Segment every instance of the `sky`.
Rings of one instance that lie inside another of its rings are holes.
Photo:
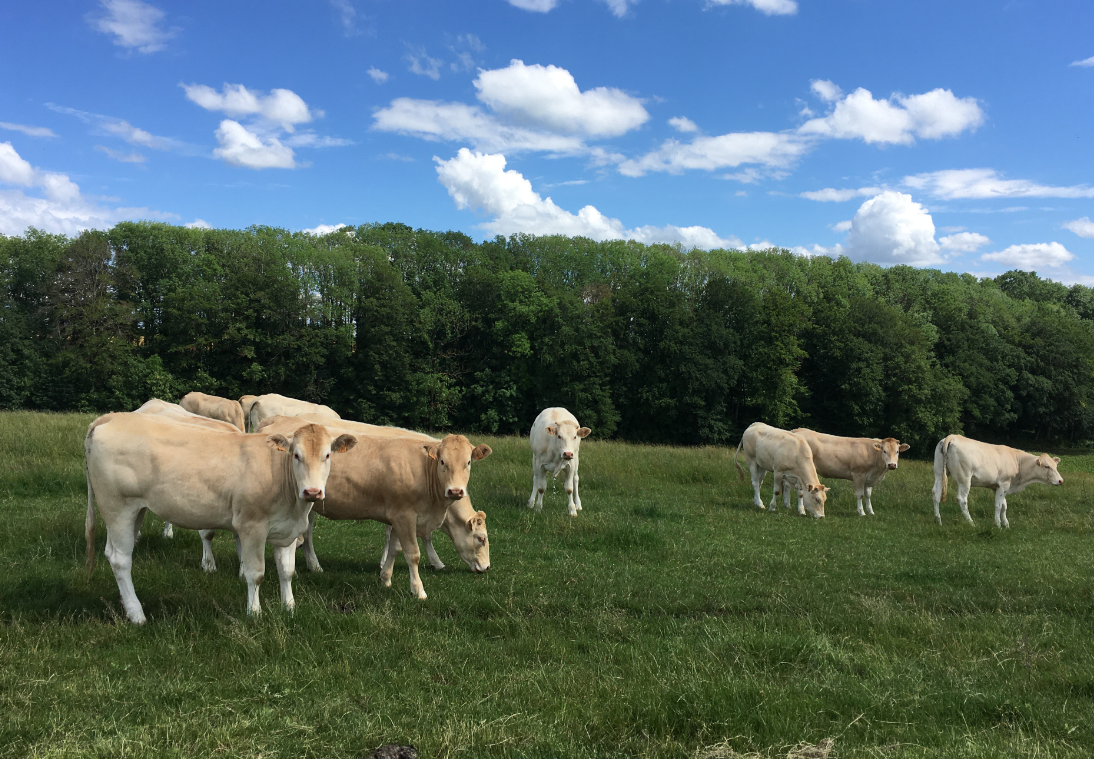
[[[904,264],[992,276],[1016,267],[1067,283],[1094,283],[1094,4],[1088,0],[590,0],[324,0],[254,3],[160,0],[59,0],[0,4],[0,234],[21,235],[28,226],[69,234],[130,219],[227,228],[267,225],[321,234],[344,223],[399,222],[418,228],[461,231],[478,240],[520,232],[681,243],[686,247],[788,248],[801,255],[845,256],[886,265]]]

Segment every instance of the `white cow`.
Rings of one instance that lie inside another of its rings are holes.
[[[817,473],[820,477],[852,481],[856,495],[858,515],[874,514],[871,501],[873,487],[883,480],[887,472],[899,468],[899,454],[908,450],[910,446],[894,438],[877,439],[841,437],[817,432],[804,428],[799,428],[791,431],[805,440],[810,448]],[[798,513],[804,515],[804,495],[798,490]],[[785,505],[789,508],[791,492],[784,484],[783,492]]]
[[[280,415],[290,417],[305,413],[312,414],[318,414],[329,419],[338,419],[342,418],[334,410],[327,406],[298,400],[277,394],[268,394],[257,397],[251,404],[248,418],[249,430],[257,431],[265,419]]]
[[[814,518],[823,518],[828,488],[820,483],[809,445],[803,438],[788,431],[757,422],[747,428],[735,454],[734,463],[743,482],[744,472],[736,459],[742,451],[751,474],[755,505],[763,509],[760,488],[768,470],[773,472],[774,491],[769,509],[774,512],[779,494],[788,480],[804,493],[804,507]]]
[[[1023,490],[1032,483],[1063,485],[1063,479],[1058,471],[1059,458],[1043,454],[1037,456],[1007,446],[988,444],[957,435],[950,435],[939,442],[935,450],[934,466],[935,482],[932,490],[935,521],[941,525],[939,506],[947,497],[947,474],[952,475],[958,487],[957,502],[965,519],[972,524],[967,502],[971,487],[984,487],[995,492],[995,523],[997,527],[1009,527],[1006,496]]]
[[[85,462],[88,490],[88,505],[85,523],[88,573],[93,571],[95,558],[96,502],[107,529],[106,554],[118,584],[121,600],[131,622],[141,625],[146,619],[131,580],[132,554],[138,525],[146,509],[187,529],[230,529],[239,536],[248,594],[248,612],[260,614],[258,588],[264,577],[265,542],[273,543],[283,602],[290,610],[295,606],[290,583],[295,570],[295,539],[304,531],[313,503],[323,499],[333,453],[341,453],[355,447],[357,439],[346,433],[334,439],[326,428],[313,424],[297,429],[291,438],[281,434],[262,435],[228,434],[145,414],[123,413],[101,416],[90,425],[85,440]]]
[[[564,484],[568,499],[569,516],[575,516],[582,508],[579,492],[579,455],[580,441],[591,433],[591,428],[580,426],[574,415],[564,408],[554,407],[543,410],[537,417],[530,431],[530,443],[533,454],[533,488],[527,507],[540,512],[542,508],[548,473],[557,478],[564,468],[566,472]]]

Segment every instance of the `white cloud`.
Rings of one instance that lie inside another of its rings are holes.
[[[884,191],[883,188],[875,187],[864,187],[856,189],[842,189],[826,188],[815,191],[809,191],[800,193],[801,197],[811,200],[821,202],[843,202],[858,197],[865,197],[877,195]]]
[[[517,123],[557,133],[585,135],[599,137],[616,137],[642,125],[649,117],[641,101],[615,88],[599,87],[582,92],[568,70],[551,65],[526,65],[520,60],[514,58],[506,68],[482,71],[474,81],[478,99],[493,110]]]
[[[1071,231],[1078,236],[1086,238],[1094,238],[1094,223],[1087,217],[1083,217],[1066,223],[1062,226]]]
[[[114,35],[114,44],[148,54],[165,49],[167,40],[175,36],[176,31],[162,29],[159,23],[163,20],[164,12],[153,6],[136,0],[102,0],[101,4],[106,11],[106,15],[99,17],[89,17],[88,20],[95,29],[104,33]]]
[[[700,169],[709,171],[751,163],[772,167],[785,167],[809,150],[809,144],[791,134],[766,132],[734,133],[710,137],[698,137],[689,143],[682,143],[674,139],[666,140],[660,148],[636,159],[629,159],[622,162],[618,170],[625,175],[637,177],[652,171],[665,171],[671,173],[680,173],[688,169]]]
[[[388,81],[389,77],[388,73],[375,67],[370,67],[367,71],[367,73],[373,80],[376,84],[382,84]]]
[[[969,253],[974,252],[991,242],[989,238],[979,233],[967,232],[959,232],[951,235],[942,237],[938,240],[940,247],[944,250],[955,253]]]
[[[184,225],[186,228],[209,229],[214,228],[209,223],[202,219],[198,218],[191,222]]]
[[[595,207],[588,205],[575,214],[558,207],[549,196],[545,199],[533,190],[531,183],[515,170],[505,170],[506,158],[499,154],[485,154],[461,148],[455,158],[444,160],[434,157],[439,179],[460,209],[481,210],[493,218],[479,226],[490,233],[508,235],[520,232],[539,235],[557,234],[588,237],[595,240],[632,239],[642,242],[678,242],[689,247],[742,247],[738,238],[722,238],[706,227],[645,226],[627,230],[619,220],[605,216]]]
[[[796,13],[798,9],[796,0],[708,0],[708,5],[749,5],[767,15],[791,15]]]
[[[637,0],[603,0],[615,17],[623,17],[626,13],[628,9],[628,4],[632,2],[637,2]]]
[[[800,134],[826,138],[847,139],[861,138],[868,143],[897,144],[912,144],[916,138],[935,139],[957,135],[966,130],[974,130],[984,121],[984,115],[975,98],[956,98],[950,90],[938,89],[918,95],[906,96],[895,94],[888,100],[875,100],[870,92],[862,87],[838,101],[828,116],[809,120],[798,129]],[[815,81],[812,88],[823,100],[838,97],[839,89],[829,81]]]
[[[1086,59],[1081,60],[1077,60],[1071,63],[1070,66],[1087,67],[1094,67],[1094,56]]]
[[[339,223],[335,225],[320,224],[313,228],[302,229],[302,232],[311,235],[320,236],[324,236],[338,230],[346,227],[347,225],[343,223]]]
[[[882,264],[904,264],[914,266],[936,265],[943,261],[934,237],[935,229],[931,216],[920,204],[913,201],[910,195],[892,191],[885,191],[862,204],[854,217],[846,242],[846,249],[850,257]]]
[[[196,153],[195,147],[184,142],[171,138],[154,135],[129,123],[123,119],[79,110],[50,103],[45,106],[56,112],[75,117],[85,123],[92,125],[98,134],[116,136],[131,144],[162,151],[171,151],[187,153]]]
[[[968,199],[1034,197],[1081,198],[1094,197],[1094,188],[1086,185],[1078,185],[1067,187],[1056,187],[1040,185],[1027,180],[1004,180],[994,169],[963,169],[931,172],[905,177],[904,184],[915,189],[926,191],[941,199]]]
[[[295,134],[288,138],[283,140],[283,144],[293,147],[325,148],[332,147],[341,147],[355,144],[352,140],[327,136],[318,135],[312,132],[303,132]]]
[[[982,255],[980,260],[996,262],[1013,269],[1019,269],[1030,271],[1047,267],[1059,269],[1076,257],[1063,246],[1057,242],[1013,245],[1001,251]]]
[[[815,244],[810,248],[799,246],[795,246],[791,248],[791,252],[795,255],[810,258],[816,256],[827,256],[835,259],[846,254],[844,247],[837,243],[836,245],[828,247]]]
[[[215,133],[220,146],[212,152],[214,156],[223,160],[230,165],[258,170],[269,168],[284,168],[289,169],[297,167],[292,149],[284,145],[275,137],[261,137],[237,122],[229,119],[224,119]]]
[[[837,232],[840,233],[846,232],[850,230],[852,226],[852,220],[845,220],[832,225],[831,226],[832,229]]]
[[[41,137],[52,138],[57,136],[49,128],[32,126],[14,123],[4,122],[0,122],[0,129],[21,132],[31,137]]]
[[[412,73],[425,76],[436,81],[440,78],[439,71],[444,62],[440,59],[433,58],[427,55],[423,47],[414,47],[408,46],[409,50],[405,57],[409,64],[409,69]]]
[[[44,197],[29,196],[23,189],[0,190],[0,235],[22,235],[28,227],[33,226],[48,232],[72,235],[89,228],[108,228],[123,219],[144,218],[171,219],[174,215],[152,211],[146,208],[108,208],[92,203],[81,194],[79,187],[64,174],[44,171],[32,166],[19,155],[10,143],[0,143],[0,184],[7,184],[40,191]]]
[[[841,88],[829,80],[813,80],[811,83],[811,89],[817,97],[826,102],[834,102],[840,99],[843,94]]]
[[[559,0],[507,0],[509,4],[520,9],[535,12],[547,13],[557,6]]]
[[[673,117],[668,120],[668,124],[680,132],[687,133],[699,132],[698,126],[691,120],[685,117]]]
[[[221,93],[206,85],[182,85],[188,99],[207,110],[222,112],[231,117],[256,116],[291,133],[297,124],[310,122],[315,118],[322,116],[322,112],[310,110],[303,99],[288,89],[273,89],[267,96],[256,90],[250,90],[241,84],[235,85],[224,83]]]
[[[117,151],[105,146],[99,145],[95,145],[94,149],[103,153],[115,160],[126,163],[143,163],[148,160],[144,155],[134,152],[127,154]]]
[[[486,49],[486,45],[475,34],[468,34],[464,35],[459,35],[456,40],[461,44],[465,45],[475,52],[484,52]]]
[[[357,26],[357,11],[349,0],[330,0],[330,3],[339,13],[344,32],[347,37],[360,33]]]

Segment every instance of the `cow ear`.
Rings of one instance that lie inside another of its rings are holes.
[[[484,525],[486,520],[486,513],[480,510],[476,514],[476,518],[479,523]]]
[[[882,444],[877,442],[876,441],[873,445],[873,446],[876,450],[881,451],[882,449]]]
[[[472,449],[472,459],[477,461],[485,458],[492,453],[492,449],[487,444],[481,444]]]
[[[358,441],[356,436],[347,433],[341,435],[332,442],[331,450],[336,453],[344,453],[355,447]]]
[[[577,430],[577,434],[579,438],[584,438],[591,434],[592,431],[591,428],[586,427],[582,427]]]
[[[429,458],[436,460],[439,446],[437,443],[431,443],[422,445],[423,450]]]
[[[1059,464],[1061,460],[1060,457],[1052,457],[1054,462],[1057,464]]]
[[[469,518],[467,521],[467,527],[469,531],[473,531],[475,527],[475,518]]]
[[[807,492],[811,492],[815,489],[814,485],[810,484],[807,484]]]
[[[280,433],[275,433],[266,437],[266,441],[267,445],[280,451],[284,452],[289,450],[290,440]]]
[[[546,434],[553,437],[557,434],[557,427],[554,425],[547,425],[545,429]]]
[[[905,452],[910,449],[911,446],[908,444],[901,444],[898,449],[898,452],[902,453]]]

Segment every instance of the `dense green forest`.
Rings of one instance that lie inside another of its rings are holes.
[[[173,400],[192,389],[230,397],[274,391],[330,405],[347,417],[376,423],[497,433],[526,432],[540,408],[563,404],[601,436],[682,444],[735,444],[745,426],[758,419],[783,427],[805,425],[836,434],[900,437],[923,456],[939,437],[956,431],[986,439],[1084,443],[1094,435],[1094,289],[1062,285],[1016,270],[991,280],[933,270],[794,256],[786,251],[686,251],[673,246],[520,235],[477,243],[462,233],[437,233],[389,223],[346,228],[323,237],[263,227],[240,230],[199,230],[154,223],[120,223],[108,232],[89,231],[73,239],[30,230],[22,237],[0,237],[3,309],[0,313],[0,408],[93,411],[131,409],[153,396]]]

